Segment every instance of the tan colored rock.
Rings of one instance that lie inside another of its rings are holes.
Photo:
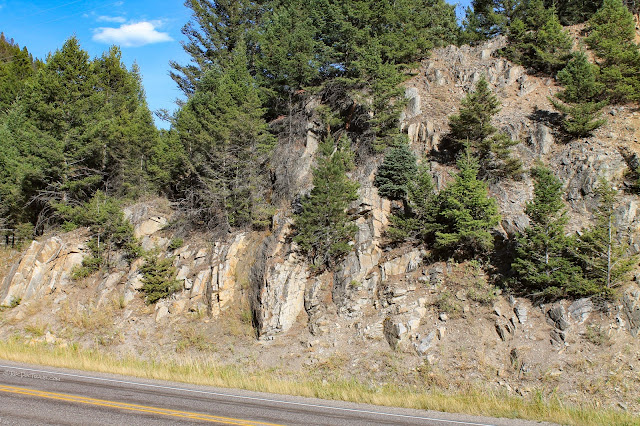
[[[57,237],[52,237],[43,243],[35,260],[41,263],[48,263],[52,261],[57,257],[64,245],[61,239]]]
[[[145,220],[136,226],[134,230],[134,235],[136,238],[140,238],[151,235],[159,231],[164,228],[168,222],[166,218],[158,216]]]
[[[164,303],[158,303],[156,307],[155,321],[158,323],[169,317],[169,310],[168,306]]]
[[[406,273],[415,268],[423,260],[423,253],[419,250],[414,250],[399,257],[384,263],[381,268],[383,272],[383,278],[394,276]]]
[[[169,308],[169,312],[173,315],[177,315],[182,313],[185,312],[188,301],[184,299],[179,299],[172,302]]]
[[[237,288],[236,283],[236,275],[239,262],[243,253],[247,247],[247,240],[245,234],[239,234],[233,241],[227,251],[224,260],[219,266],[217,282],[217,301],[220,311],[225,310],[235,297]]]

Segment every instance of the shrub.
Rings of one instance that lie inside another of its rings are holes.
[[[175,250],[183,246],[184,244],[184,240],[181,238],[173,238],[170,242],[168,248],[170,250]]]
[[[180,282],[174,278],[176,274],[176,270],[172,265],[173,258],[168,258],[160,259],[157,255],[152,253],[145,257],[145,262],[140,269],[143,275],[143,282],[142,291],[145,293],[146,303],[151,304],[155,303],[159,300],[169,296],[179,290],[181,286]]]

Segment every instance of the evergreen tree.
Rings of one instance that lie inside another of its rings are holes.
[[[436,220],[437,202],[436,198],[437,196],[429,168],[424,160],[417,166],[417,172],[413,173],[406,184],[406,202],[403,211],[394,213],[390,217],[390,225],[386,232],[393,242],[403,242],[409,239],[417,239],[423,242],[428,242],[433,239],[433,235],[438,227]]]
[[[556,97],[565,103],[550,99],[555,108],[564,114],[563,127],[567,133],[576,137],[584,137],[590,135],[594,130],[603,125],[606,121],[600,117],[600,111],[606,105],[607,101],[598,101],[602,96],[604,85],[597,81],[598,70],[597,66],[591,64],[584,52],[577,52],[565,68],[558,73],[558,80],[563,86],[563,90],[557,93]]]
[[[471,0],[471,6],[466,9],[466,15],[463,23],[464,31],[462,35],[462,41],[465,43],[475,43],[483,41],[505,33],[512,20],[520,16],[520,0]]]
[[[564,0],[560,1],[556,0],[545,0],[544,3],[547,8],[555,7],[560,21],[564,25],[575,25],[586,21],[602,6],[602,0]]]
[[[258,37],[258,41],[260,48],[256,59],[258,74],[261,80],[266,87],[275,91],[275,95],[287,100],[294,91],[310,86],[319,82],[321,72],[320,65],[322,58],[317,55],[321,51],[318,40],[318,30],[314,25],[311,17],[306,12],[304,3],[297,0],[282,0],[282,6],[269,10],[264,19],[264,29]]]
[[[500,221],[496,199],[489,197],[486,183],[477,179],[478,171],[478,164],[470,151],[466,150],[464,154],[458,161],[459,172],[448,186],[438,194],[435,221],[440,227],[435,233],[435,248],[460,258],[485,257],[493,247],[493,238],[491,231]]]
[[[30,221],[38,225],[39,232],[48,221],[57,221],[55,204],[79,205],[89,200],[98,189],[104,189],[110,193],[133,194],[132,188],[145,190],[147,178],[147,156],[157,142],[157,133],[145,100],[137,70],[128,71],[121,62],[119,49],[114,48],[92,62],[75,38],[69,38],[61,48],[49,56],[46,62],[33,77],[25,81],[21,96],[12,103],[2,126],[4,137],[0,139],[0,158],[0,163],[5,163],[7,177],[0,196],[10,204],[9,214],[12,223]]]
[[[175,279],[176,273],[172,258],[161,258],[155,253],[151,253],[145,256],[145,261],[139,269],[143,276],[142,281],[143,284],[141,289],[145,296],[145,300],[147,304],[153,304],[162,299],[171,295],[181,289],[181,283]]]
[[[101,105],[96,112],[88,129],[87,138],[102,145],[102,152],[100,160],[100,173],[108,177],[109,188],[116,192],[131,197],[143,193],[148,185],[148,166],[151,153],[158,142],[158,133],[153,122],[152,116],[145,99],[138,68],[135,63],[130,72],[121,61],[121,53],[119,48],[114,46],[93,62],[94,72],[98,81],[95,89],[100,95],[99,101]]]
[[[12,39],[7,40],[4,34],[0,32],[0,113],[7,111],[22,89],[26,81],[34,75],[41,63],[34,60],[32,56],[25,47],[21,49]]]
[[[505,56],[512,60],[536,71],[540,71],[549,74],[553,74],[566,65],[572,46],[572,41],[567,31],[562,28],[554,8],[546,9],[542,0],[529,0],[523,10],[523,18],[514,18],[508,29],[509,46],[504,50]]]
[[[530,225],[517,239],[516,257],[512,265],[523,291],[549,298],[562,296],[569,289],[579,287],[582,283],[582,278],[579,267],[569,260],[567,250],[572,244],[571,239],[565,235],[565,227],[568,220],[562,197],[562,184],[548,168],[538,167],[531,171],[535,181],[533,200],[527,203],[525,211],[530,220]]]
[[[301,251],[307,255],[314,266],[321,269],[334,266],[339,259],[351,250],[351,243],[358,228],[350,219],[346,211],[350,203],[356,200],[359,185],[355,182],[350,181],[346,173],[352,166],[352,154],[350,150],[350,142],[345,138],[341,139],[336,147],[332,137],[327,137],[320,146],[320,157],[317,165],[313,172],[313,189],[302,201],[302,209],[295,217],[295,228],[296,234],[294,241],[299,244]]]
[[[265,201],[263,195],[267,180],[262,169],[273,145],[274,140],[263,117],[265,111],[262,107],[255,81],[248,72],[245,50],[242,45],[234,53],[233,62],[224,69],[212,68],[206,72],[198,83],[197,89],[177,116],[176,129],[189,163],[189,170],[178,190],[180,198],[184,199],[183,207],[194,222],[213,228],[225,229],[250,225],[257,219]]]
[[[240,46],[251,57],[253,52],[253,30],[258,24],[262,10],[260,1],[242,0],[186,0],[184,5],[192,10],[192,19],[182,28],[182,32],[189,41],[183,44],[183,48],[191,56],[191,62],[185,66],[173,61],[169,64],[174,70],[169,74],[187,96],[191,96],[196,89],[197,84],[207,69],[211,67],[220,68],[233,61],[233,51]]]
[[[617,228],[616,223],[615,210],[619,203],[619,193],[606,179],[600,178],[596,192],[600,198],[595,215],[595,224],[578,236],[576,251],[586,278],[591,281],[592,286],[586,289],[582,288],[578,295],[583,295],[584,291],[610,293],[611,289],[628,278],[629,274],[637,264],[637,257],[629,254],[629,239],[628,230],[621,230]]]
[[[376,174],[374,184],[378,189],[380,196],[393,200],[406,200],[408,193],[408,184],[415,175],[417,171],[417,161],[415,156],[411,151],[407,143],[404,143],[397,147],[391,149],[385,157]]]
[[[588,23],[587,31],[589,35],[586,39],[588,46],[593,50],[600,68],[600,80],[606,85],[606,96],[613,102],[623,102],[640,100],[640,51],[638,46],[635,42],[635,24],[634,19],[628,8],[623,5],[622,0],[604,0],[603,5],[596,14],[592,16]]]
[[[491,120],[500,110],[500,102],[489,88],[486,78],[482,76],[476,85],[475,91],[469,93],[462,101],[459,113],[449,118],[450,132],[449,136],[453,153],[459,152],[463,147],[468,146],[478,157],[481,176],[492,179],[504,177],[517,177],[521,172],[521,162],[512,157],[510,148],[520,142],[511,140],[506,134],[500,132],[491,124]]]

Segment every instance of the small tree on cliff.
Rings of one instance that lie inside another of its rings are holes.
[[[527,203],[525,211],[530,220],[530,225],[517,239],[516,257],[512,265],[523,291],[547,298],[561,297],[569,287],[582,282],[581,269],[569,260],[567,251],[573,244],[570,238],[565,235],[565,226],[568,220],[567,214],[562,199],[562,184],[549,169],[541,166],[532,170],[535,183],[533,200]]]
[[[313,189],[302,201],[302,211],[295,216],[295,226],[296,234],[294,241],[299,244],[300,248],[310,259],[314,266],[320,268],[329,267],[335,265],[336,261],[351,250],[351,243],[358,228],[350,219],[346,211],[350,203],[357,199],[358,184],[349,180],[346,173],[352,166],[352,157],[349,140],[345,137],[336,145],[332,137],[327,137],[320,146],[320,155],[317,166],[313,172]]]
[[[388,237],[395,242],[402,242],[411,239],[416,239],[420,241],[425,242],[432,239],[434,233],[438,226],[435,220],[435,214],[437,207],[436,198],[437,196],[429,168],[425,160],[417,166],[417,171],[412,175],[406,185],[406,190],[407,194],[405,207],[403,211],[390,215],[390,225],[386,232]]]
[[[417,172],[417,160],[415,156],[411,151],[407,143],[404,143],[391,149],[385,157],[375,176],[374,184],[378,189],[379,195],[392,200],[406,200],[408,188],[408,184]]]
[[[592,282],[591,291],[609,293],[611,289],[628,277],[629,273],[637,262],[637,257],[629,255],[628,230],[620,229],[616,226],[615,210],[619,202],[619,194],[606,179],[600,178],[597,190],[599,198],[599,203],[595,213],[595,222],[593,226],[578,236],[576,249],[586,278]]]
[[[505,134],[491,124],[492,119],[500,110],[500,103],[496,96],[489,88],[486,78],[482,76],[478,82],[475,91],[471,92],[462,100],[459,114],[450,117],[449,121],[452,149],[455,154],[467,146],[477,155],[479,166],[479,174],[484,178],[496,179],[504,177],[515,177],[521,174],[521,162],[511,156],[511,147],[520,142],[512,140]]]
[[[558,80],[565,89],[555,95],[561,102],[550,97],[553,106],[564,115],[563,127],[568,134],[577,137],[584,137],[589,135],[596,129],[604,124],[606,120],[600,118],[600,112],[607,102],[601,100],[605,85],[597,81],[598,67],[589,62],[587,56],[584,52],[577,52],[564,69],[559,72],[557,76]]]
[[[466,150],[457,163],[460,170],[452,183],[439,193],[436,203],[435,223],[439,224],[439,229],[435,233],[435,248],[461,258],[478,257],[485,256],[493,247],[493,237],[489,231],[499,223],[500,219],[496,200],[489,196],[486,183],[477,179],[478,171],[478,165],[470,151]]]

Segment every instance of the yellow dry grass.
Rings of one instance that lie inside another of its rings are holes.
[[[182,357],[178,360],[159,360],[148,361],[133,357],[115,357],[102,352],[81,350],[74,347],[65,347],[46,345],[28,345],[16,338],[0,342],[0,359],[89,371],[111,373],[144,378],[241,389],[273,393],[366,403],[384,406],[391,406],[498,417],[530,419],[569,425],[629,425],[640,424],[640,418],[629,413],[602,409],[587,405],[580,407],[567,406],[558,399],[545,399],[540,393],[527,399],[473,389],[456,394],[448,394],[391,386],[370,386],[353,381],[331,381],[309,380],[296,375],[278,376],[272,372],[247,374],[239,368],[219,366],[203,358]]]

